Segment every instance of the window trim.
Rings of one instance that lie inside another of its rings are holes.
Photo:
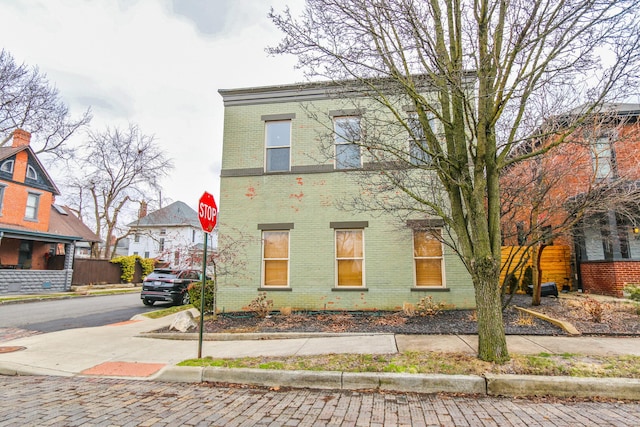
[[[1,218],[4,204],[4,199],[7,186],[8,185],[2,184],[0,182],[0,216]]]
[[[36,222],[38,221],[38,219],[40,208],[40,199],[42,194],[34,192],[28,191],[27,195],[24,218],[25,221]],[[35,206],[29,206],[29,199],[32,195],[35,199]],[[32,207],[34,211],[34,217],[27,216],[27,211]]]
[[[28,164],[27,167],[26,172],[26,176],[24,176],[28,179],[36,181],[38,180],[38,174],[35,168],[32,166]]]
[[[410,130],[408,141],[408,160],[410,164],[417,167],[424,166],[428,166],[432,164],[432,156],[428,152],[428,148],[427,139],[421,126],[420,125],[418,113],[414,111],[409,111],[407,118],[407,125]],[[435,126],[436,116],[432,113],[426,113],[427,115],[431,131],[435,133]],[[414,156],[414,149],[418,152],[420,156]],[[422,147],[417,143],[421,142]],[[419,132],[423,135],[418,135]]]
[[[291,255],[291,242],[290,229],[262,229],[261,262],[261,274],[260,289],[270,290],[273,289],[290,289],[291,287],[290,273],[291,261],[290,263]],[[266,243],[265,235],[271,233],[286,233],[287,239],[287,258],[266,258],[265,255]],[[268,285],[265,283],[266,275],[266,261],[287,261],[286,285]]]
[[[334,115],[332,116],[334,147],[334,170],[348,170],[361,169],[363,166],[363,162],[362,149],[360,144],[354,141],[362,141],[362,117],[358,114],[346,114],[344,115]],[[358,150],[358,166],[353,166],[349,165],[345,167],[339,167],[340,165],[338,159],[338,146],[355,146]],[[349,120],[357,120],[358,124],[358,132],[357,137],[352,141],[348,140],[338,133],[335,125],[341,121],[347,121]],[[338,141],[338,138],[345,140],[343,141]]]
[[[365,248],[365,228],[334,228],[334,268],[335,270],[334,285],[333,289],[356,289],[358,290],[367,289],[366,282],[366,270],[365,261],[366,257]],[[361,239],[362,253],[361,257],[338,257],[338,233],[345,232],[351,232],[353,231],[359,231],[361,235]],[[361,285],[339,285],[339,260],[361,260]]]
[[[285,119],[283,120],[265,120],[264,125],[264,132],[265,138],[264,145],[265,149],[264,156],[264,169],[265,173],[285,173],[291,171],[291,160],[292,132],[292,119]],[[288,145],[268,146],[269,139],[269,131],[268,133],[269,124],[273,124],[275,123],[288,123],[289,127],[289,132]],[[269,151],[282,150],[287,148],[288,154],[288,164],[286,169],[282,169],[272,170],[269,167]]]
[[[444,247],[444,243],[440,240],[441,253],[440,256],[416,256],[415,243],[415,232],[432,232],[437,231],[441,237],[442,235],[442,227],[422,227],[420,228],[414,228],[411,230],[412,246],[413,276],[413,285],[412,289],[425,290],[433,290],[448,289],[446,285],[445,254]],[[417,260],[430,260],[428,259],[435,260],[440,259],[441,281],[441,286],[427,285],[418,285],[417,280]]]
[[[3,172],[12,174],[14,170],[15,161],[12,159],[3,162],[0,166],[0,171]]]

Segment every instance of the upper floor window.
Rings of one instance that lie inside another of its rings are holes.
[[[14,164],[14,160],[5,160],[0,166],[0,171],[8,173],[13,173]]]
[[[134,241],[135,243],[139,243],[140,241],[140,233],[136,232],[134,235]]]
[[[0,185],[0,216],[2,215],[3,203],[4,199],[4,195],[6,186],[4,185]]]
[[[280,286],[284,287],[289,285],[289,230],[281,231],[263,231],[263,271],[262,284],[264,287],[273,286]]]
[[[334,124],[335,160],[335,169],[349,169],[361,167],[361,152],[359,142],[361,138],[361,121],[359,116],[344,116],[340,117],[334,117]]]
[[[26,176],[26,178],[33,179],[31,180],[36,180],[38,179],[38,175],[35,169],[31,165],[27,165]]]
[[[431,229],[427,230],[413,230],[414,259],[415,279],[415,287],[440,287],[444,285],[443,276],[443,254],[440,229]]]
[[[40,195],[35,193],[28,193],[25,212],[25,219],[30,220],[37,220],[38,216],[39,202]]]
[[[161,228],[160,231],[160,235],[162,236],[164,236],[168,233],[167,232],[166,228]]]
[[[601,180],[613,177],[614,167],[614,155],[612,145],[612,137],[607,133],[599,135],[592,145],[591,151],[594,173],[596,179]]]
[[[410,163],[416,166],[425,165],[429,165],[431,162],[431,156],[429,152],[425,135],[424,129],[420,121],[417,113],[414,112],[409,114],[407,121],[410,133],[409,144],[409,159]],[[429,126],[433,132],[434,128],[435,116],[432,114],[428,114]]]
[[[265,122],[266,145],[266,172],[273,172],[290,171],[290,165],[291,129],[291,120],[283,120],[279,121],[269,121]]]
[[[165,240],[164,238],[160,238],[159,241],[159,250],[160,252],[164,251],[165,247]]]

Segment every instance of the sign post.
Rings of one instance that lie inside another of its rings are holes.
[[[200,306],[200,326],[198,352],[198,358],[202,358],[202,348],[203,338],[204,318],[205,292],[206,280],[207,276],[206,272],[207,262],[208,234],[216,227],[218,211],[213,195],[205,191],[199,200],[198,211],[198,217],[204,232],[204,245],[203,252],[202,275],[201,297]]]

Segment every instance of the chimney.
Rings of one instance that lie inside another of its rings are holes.
[[[145,201],[141,201],[139,210],[138,219],[140,219],[146,216],[147,214],[147,204]]]
[[[16,129],[13,133],[13,140],[12,147],[17,147],[28,146],[30,143],[31,134],[28,132],[24,130],[20,129]]]

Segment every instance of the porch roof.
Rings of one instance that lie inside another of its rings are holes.
[[[34,240],[53,243],[71,243],[83,240],[82,236],[68,236],[57,234],[36,231],[25,229],[18,227],[5,227],[0,226],[0,238],[13,238],[27,240]]]

